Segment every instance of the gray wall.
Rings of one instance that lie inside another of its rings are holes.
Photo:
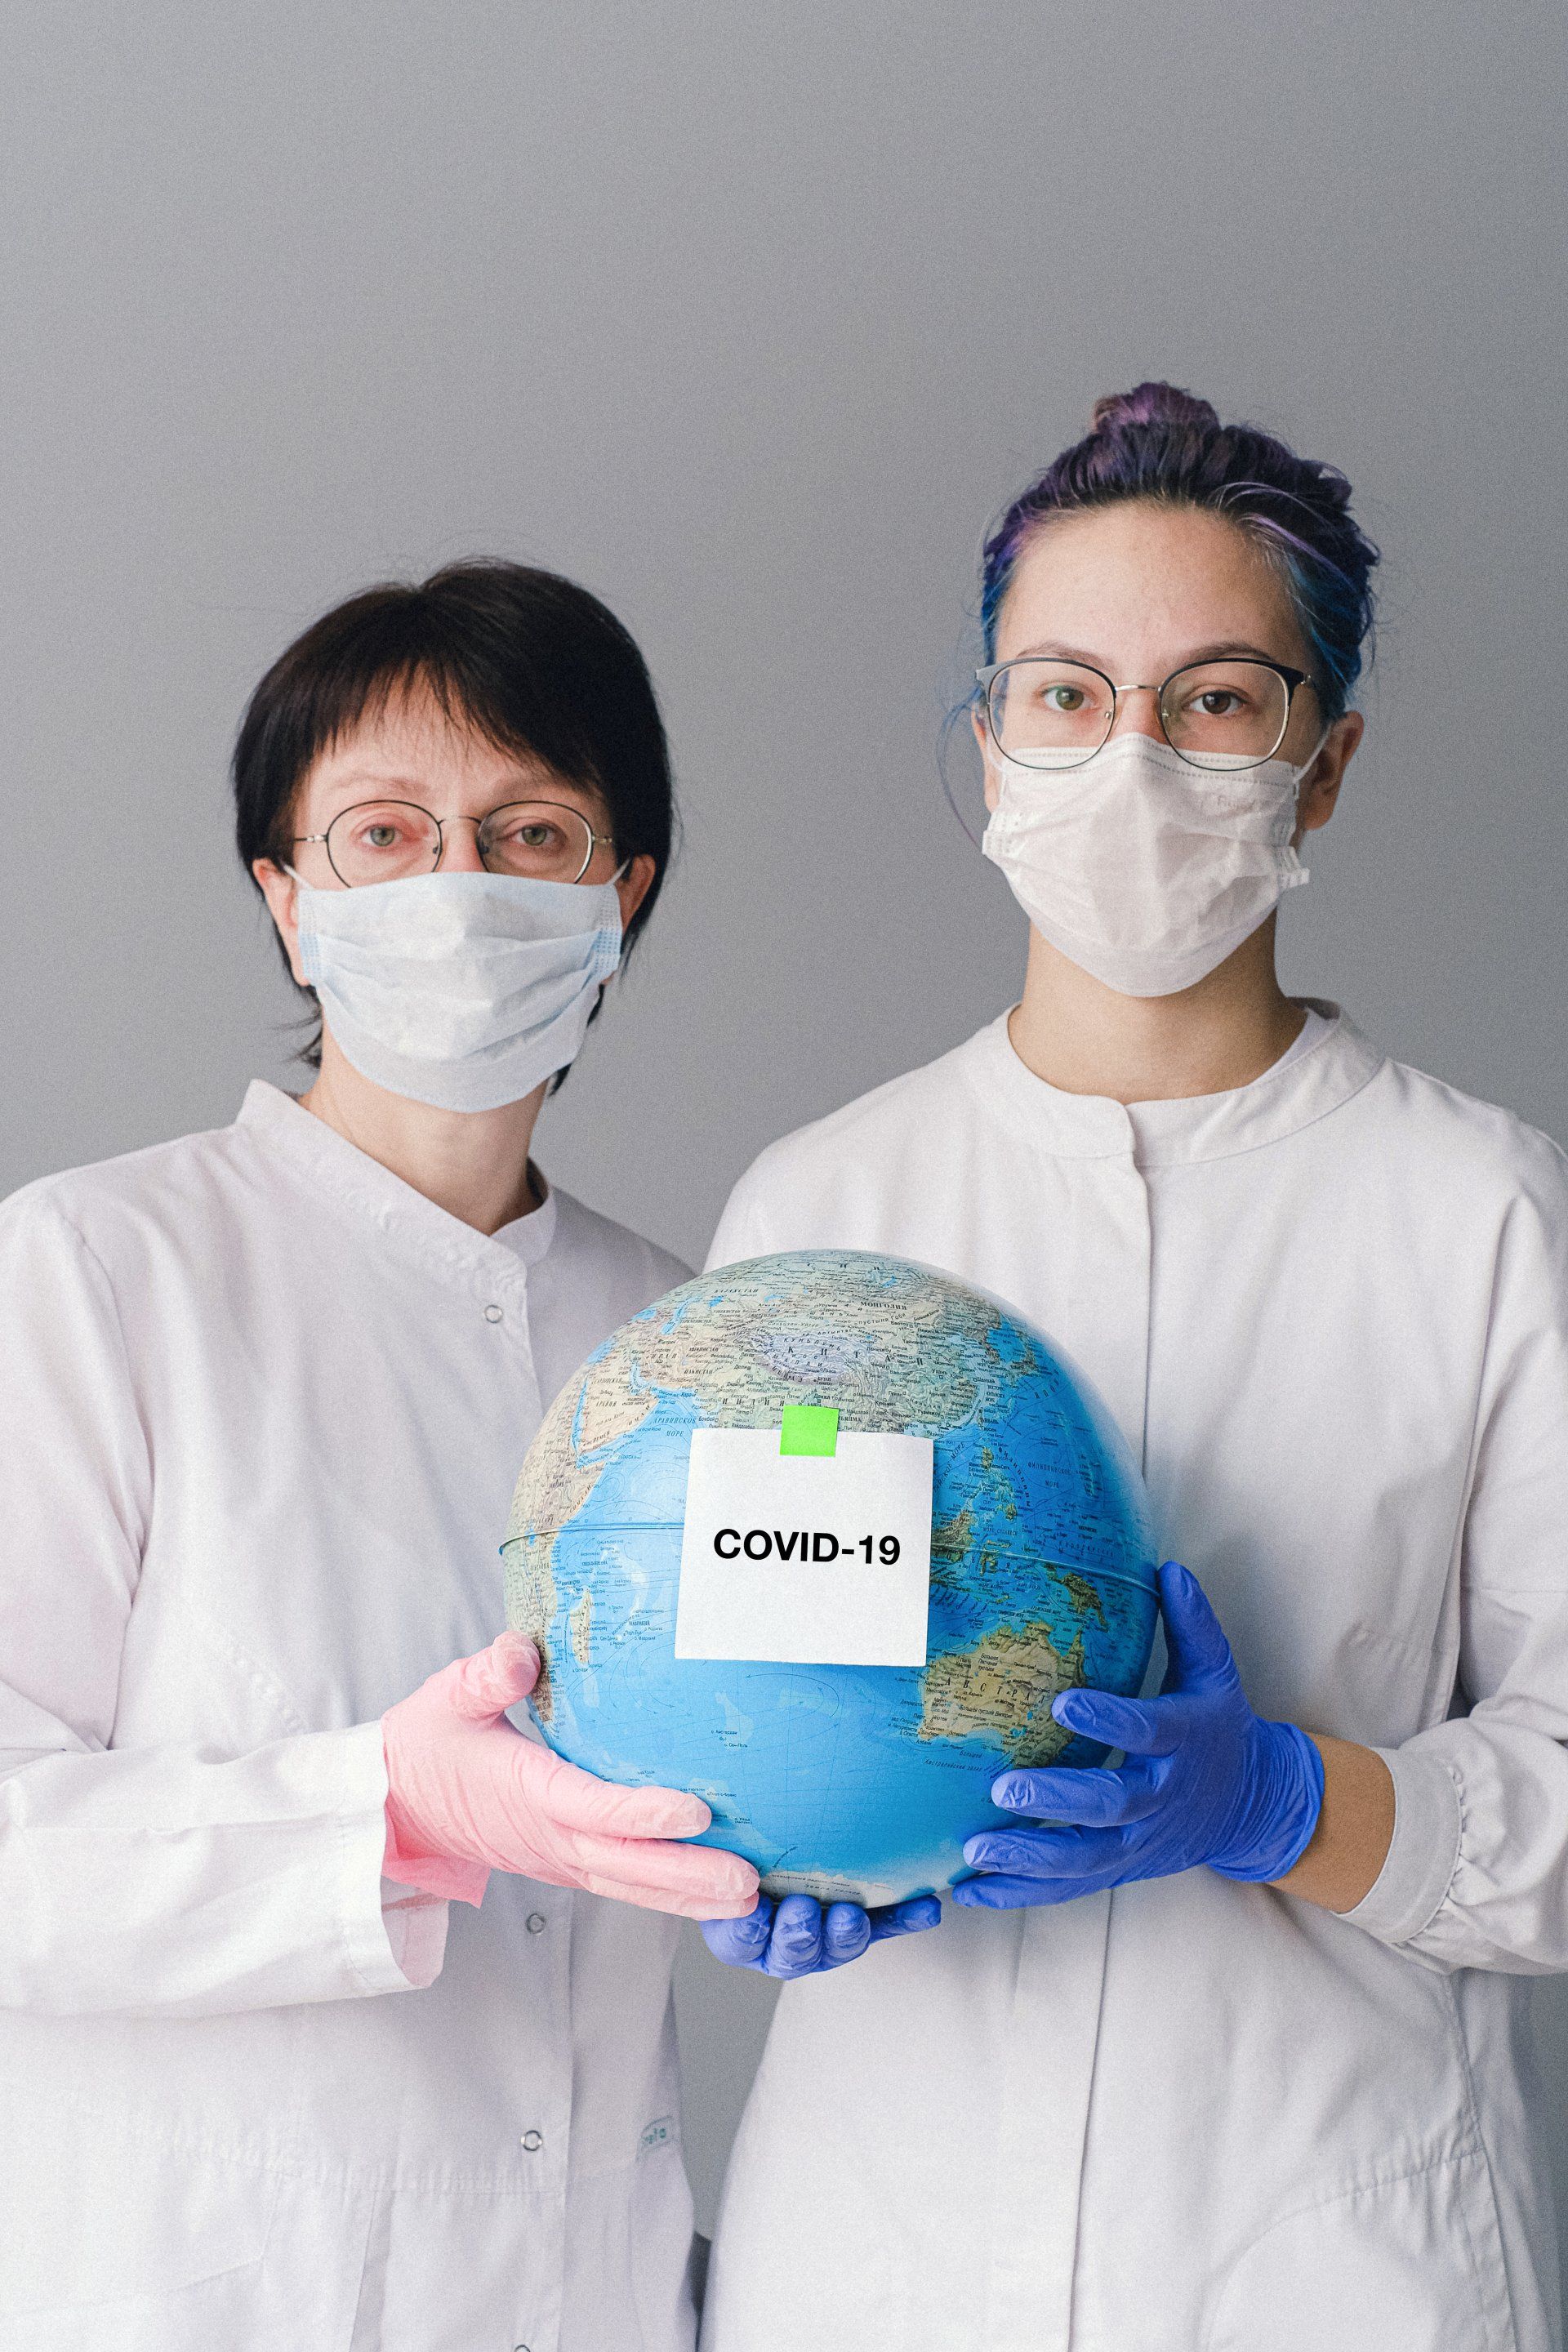
[[[1082,425],[1095,393],[1163,373],[1342,463],[1388,558],[1371,740],[1306,892],[1286,908],[1289,982],[1342,998],[1389,1046],[1568,1138],[1568,839],[1562,742],[1563,178],[1555,167],[1565,19],[1544,5],[1345,0],[1008,5],[804,0],[775,9],[582,0],[284,0],[240,8],[39,1],[9,13],[0,120],[5,326],[0,346],[5,1005],[0,1185],[229,1118],[251,1073],[287,1077],[291,1005],[226,843],[223,766],[240,700],[271,654],[330,600],[374,577],[489,549],[557,564],[604,593],[643,639],[660,685],[681,772],[689,843],[648,951],[550,1117],[542,1159],[565,1184],[695,1258],[734,1175],[768,1139],[959,1039],[1006,1002],[1021,965],[1022,919],[946,814],[934,779],[937,719],[960,677],[976,533],[1012,485]],[[690,1962],[681,1986],[688,2028],[716,2024],[692,2059],[689,2121],[705,2211],[754,2046],[765,1990]],[[1556,2102],[1568,2084],[1568,2007],[1544,1994]]]

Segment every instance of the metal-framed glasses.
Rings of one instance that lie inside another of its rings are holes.
[[[324,833],[294,837],[293,845],[321,842],[338,880],[350,888],[431,873],[438,867],[444,850],[444,822],[415,803],[377,799],[340,811]],[[539,798],[502,803],[480,819],[449,817],[445,824],[476,824],[478,852],[486,869],[493,873],[568,883],[581,882],[598,846],[613,846],[611,836],[597,835],[584,814],[570,805]]]
[[[1195,662],[1173,672],[1159,687],[1116,685],[1102,672],[1084,663],[1027,655],[976,671],[991,740],[1007,761],[1047,772],[1081,766],[1101,748],[1113,730],[1120,698],[1133,693],[1152,693],[1164,740],[1182,759],[1199,770],[1226,771],[1257,766],[1274,756],[1288,730],[1297,693],[1312,683],[1305,672],[1254,656]]]

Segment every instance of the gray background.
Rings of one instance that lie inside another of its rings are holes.
[[[225,7],[42,4],[9,11],[0,77],[0,517],[5,978],[0,1185],[230,1118],[250,1074],[287,1077],[291,1003],[227,844],[223,768],[239,706],[263,666],[303,623],[353,587],[479,550],[558,565],[605,594],[645,644],[672,729],[689,839],[653,938],[543,1130],[542,1160],[560,1181],[695,1259],[734,1176],[767,1139],[962,1038],[1011,998],[1022,960],[1023,919],[944,810],[935,775],[938,721],[963,676],[976,536],[1012,488],[1083,426],[1093,394],[1162,373],[1342,464],[1388,559],[1370,744],[1285,926],[1287,983],[1338,997],[1397,1052],[1568,1137],[1563,643],[1563,14],[1542,5],[1229,0],[1021,6],[795,0],[782,7],[327,0]],[[705,2216],[763,2021],[767,1990],[689,1955],[681,1980],[693,2168]],[[1568,2004],[1554,1986],[1541,2000],[1564,2179]]]

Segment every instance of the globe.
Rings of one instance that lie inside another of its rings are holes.
[[[1098,1762],[1103,1751],[1057,1724],[1050,1702],[1075,1683],[1131,1694],[1147,1667],[1155,1615],[1152,1538],[1146,1496],[1122,1440],[1086,1382],[1039,1334],[989,1297],[928,1268],[879,1254],[816,1249],[750,1260],[696,1278],[645,1309],[604,1343],[554,1402],[521,1468],[504,1547],[509,1622],[538,1643],[543,1668],[531,1705],[544,1739],[573,1764],[626,1786],[658,1782],[699,1793],[713,1812],[704,1842],[742,1853],[759,1868],[765,1891],[879,1904],[950,1886],[964,1874],[963,1838],[1007,1817],[990,1804],[989,1784],[1005,1767]],[[674,1635],[689,1443],[699,1428],[778,1429],[786,1404],[835,1406],[843,1430],[928,1435],[933,1443],[933,1500],[926,1664],[901,1668],[677,1660]]]

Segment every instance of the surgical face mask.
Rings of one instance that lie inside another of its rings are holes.
[[[1066,770],[1027,767],[989,753],[999,795],[981,847],[1001,869],[1037,930],[1072,961],[1118,992],[1144,998],[1173,993],[1202,980],[1260,925],[1284,893],[1310,879],[1293,846],[1299,782],[1311,761],[1298,766],[1276,758],[1254,766],[1195,769],[1167,745],[1137,732],[1112,737],[1088,761]]]
[[[444,1109],[479,1113],[519,1100],[575,1058],[602,984],[617,968],[623,946],[619,903],[614,884],[570,884],[479,872],[452,872],[336,891],[318,890],[296,877],[300,963],[336,1044],[361,1075],[395,1094]]]

